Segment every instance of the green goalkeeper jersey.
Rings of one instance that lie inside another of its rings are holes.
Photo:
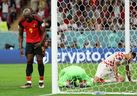
[[[67,80],[72,81],[76,80],[81,81],[85,80],[87,85],[87,86],[91,86],[92,85],[92,81],[90,77],[86,74],[85,70],[78,66],[76,66],[72,65],[74,66],[69,66],[61,70],[60,74],[59,75],[59,86],[66,86],[66,81],[69,81]]]

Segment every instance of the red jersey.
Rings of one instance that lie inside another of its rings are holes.
[[[33,20],[31,22],[27,22],[23,17],[19,23],[19,26],[25,30],[26,34],[26,42],[29,43],[36,43],[41,41],[42,39],[42,34],[40,28],[40,27],[42,24],[43,23],[41,19],[40,21],[40,18],[37,16],[33,16]]]

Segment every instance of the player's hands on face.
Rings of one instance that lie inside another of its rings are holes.
[[[24,52],[23,48],[20,48],[20,55],[23,56],[24,56]]]

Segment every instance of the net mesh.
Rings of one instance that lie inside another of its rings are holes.
[[[58,31],[57,35],[58,41],[58,69],[60,75],[61,70],[62,70],[68,66],[74,65],[79,66],[84,69],[87,74],[92,78],[94,78],[97,68],[98,64],[104,59],[115,52],[120,51],[125,51],[125,31],[124,25],[125,19],[125,15],[124,0],[58,0]],[[63,87],[60,88],[61,91],[70,92],[97,92],[95,91],[104,92],[136,92],[136,90],[137,86],[135,82],[133,83],[126,82],[118,83],[110,82],[112,83],[100,84],[93,84],[92,86],[84,88],[80,88],[80,85],[76,86],[72,86],[71,88]],[[130,20],[131,46],[135,52],[135,48],[137,45],[136,40],[136,36],[137,20],[136,15],[137,7],[136,0],[131,0],[130,3]],[[132,76],[136,81],[136,71],[135,71],[137,66],[135,62],[134,62],[131,67],[132,72]],[[125,76],[125,68],[126,67],[122,66],[117,70],[119,70],[118,72],[124,76]]]

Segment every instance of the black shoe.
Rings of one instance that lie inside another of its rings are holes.
[[[44,87],[44,82],[39,82],[39,88],[44,88],[45,86]]]
[[[32,86],[32,84],[31,83],[27,83],[21,86],[20,87],[24,89],[29,88],[33,87]]]

